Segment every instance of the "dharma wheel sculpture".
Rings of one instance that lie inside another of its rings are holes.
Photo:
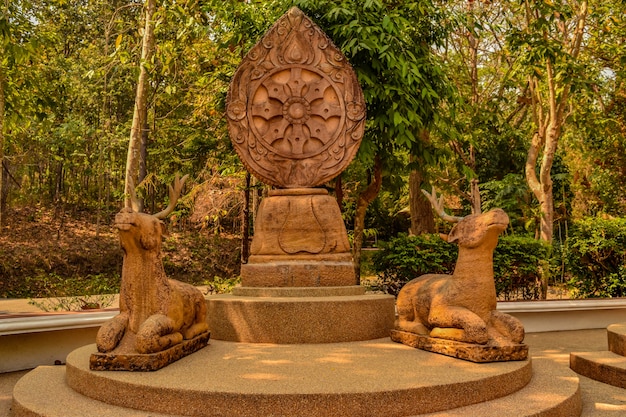
[[[227,101],[227,116],[231,138],[237,153],[250,172],[267,184],[285,188],[314,187],[324,184],[342,172],[355,156],[363,136],[365,119],[365,104],[363,94],[353,70],[341,52],[317,26],[297,8],[291,8],[246,55],[232,80]]]
[[[316,188],[340,174],[354,158],[362,139],[366,117],[364,97],[353,69],[340,51],[321,30],[297,8],[291,8],[246,55],[232,79],[227,99],[227,117],[231,139],[236,151],[249,171],[262,181],[275,187],[263,201],[257,214],[250,258],[242,268],[242,286],[247,287],[320,287],[354,285],[356,281],[347,233],[336,201],[324,188]]]

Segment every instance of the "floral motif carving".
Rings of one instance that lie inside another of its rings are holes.
[[[232,80],[227,101],[227,117],[231,139],[237,152],[248,169],[261,180],[272,185],[287,188],[318,186],[330,180],[344,170],[356,154],[364,131],[365,115],[365,102],[354,72],[346,59],[319,28],[297,8],[291,8],[246,55]]]

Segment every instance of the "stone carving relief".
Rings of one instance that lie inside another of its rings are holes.
[[[265,183],[283,188],[315,187],[329,181],[346,168],[358,150],[364,130],[365,114],[364,98],[354,72],[343,55],[317,26],[297,8],[291,8],[247,54],[232,80],[227,100],[227,116],[231,138],[236,150],[243,162],[252,173]]]

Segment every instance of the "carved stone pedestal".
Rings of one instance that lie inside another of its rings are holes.
[[[214,339],[253,343],[275,343],[284,344],[349,342],[387,337],[394,322],[394,299],[391,295],[365,294],[365,289],[357,285],[347,234],[337,202],[325,189],[315,188],[273,189],[259,207],[249,261],[241,267],[242,287],[236,288],[233,295],[210,296],[207,302],[209,323]]]
[[[249,261],[241,267],[242,285],[246,287],[309,287],[355,285],[356,281],[350,248],[345,228],[337,202],[325,189],[313,188],[273,189],[259,207]]]

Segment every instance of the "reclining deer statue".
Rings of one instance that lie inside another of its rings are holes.
[[[457,243],[459,247],[458,259],[452,275],[440,274],[426,274],[412,280],[403,287],[397,297],[398,320],[395,329],[421,335],[475,344],[511,345],[521,343],[524,338],[524,328],[520,321],[514,317],[496,310],[496,294],[493,267],[493,252],[497,244],[499,234],[508,227],[509,219],[504,210],[496,209],[480,214],[474,214],[464,217],[454,217],[446,214],[443,208],[443,199],[437,201],[435,188],[431,194],[423,192],[443,219],[456,223],[447,236],[448,243]]]
[[[114,225],[118,230],[121,244],[124,254],[120,294],[120,313],[104,324],[97,333],[96,342],[98,351],[103,353],[112,352],[145,354],[159,352],[208,331],[205,300],[201,292],[191,285],[167,278],[164,269],[161,256],[161,240],[166,228],[161,220],[167,217],[173,210],[180,195],[186,176],[179,180],[177,174],[173,186],[169,187],[169,205],[161,212],[151,215],[137,211],[137,199],[133,192],[130,199],[132,204],[121,210],[115,217]]]

